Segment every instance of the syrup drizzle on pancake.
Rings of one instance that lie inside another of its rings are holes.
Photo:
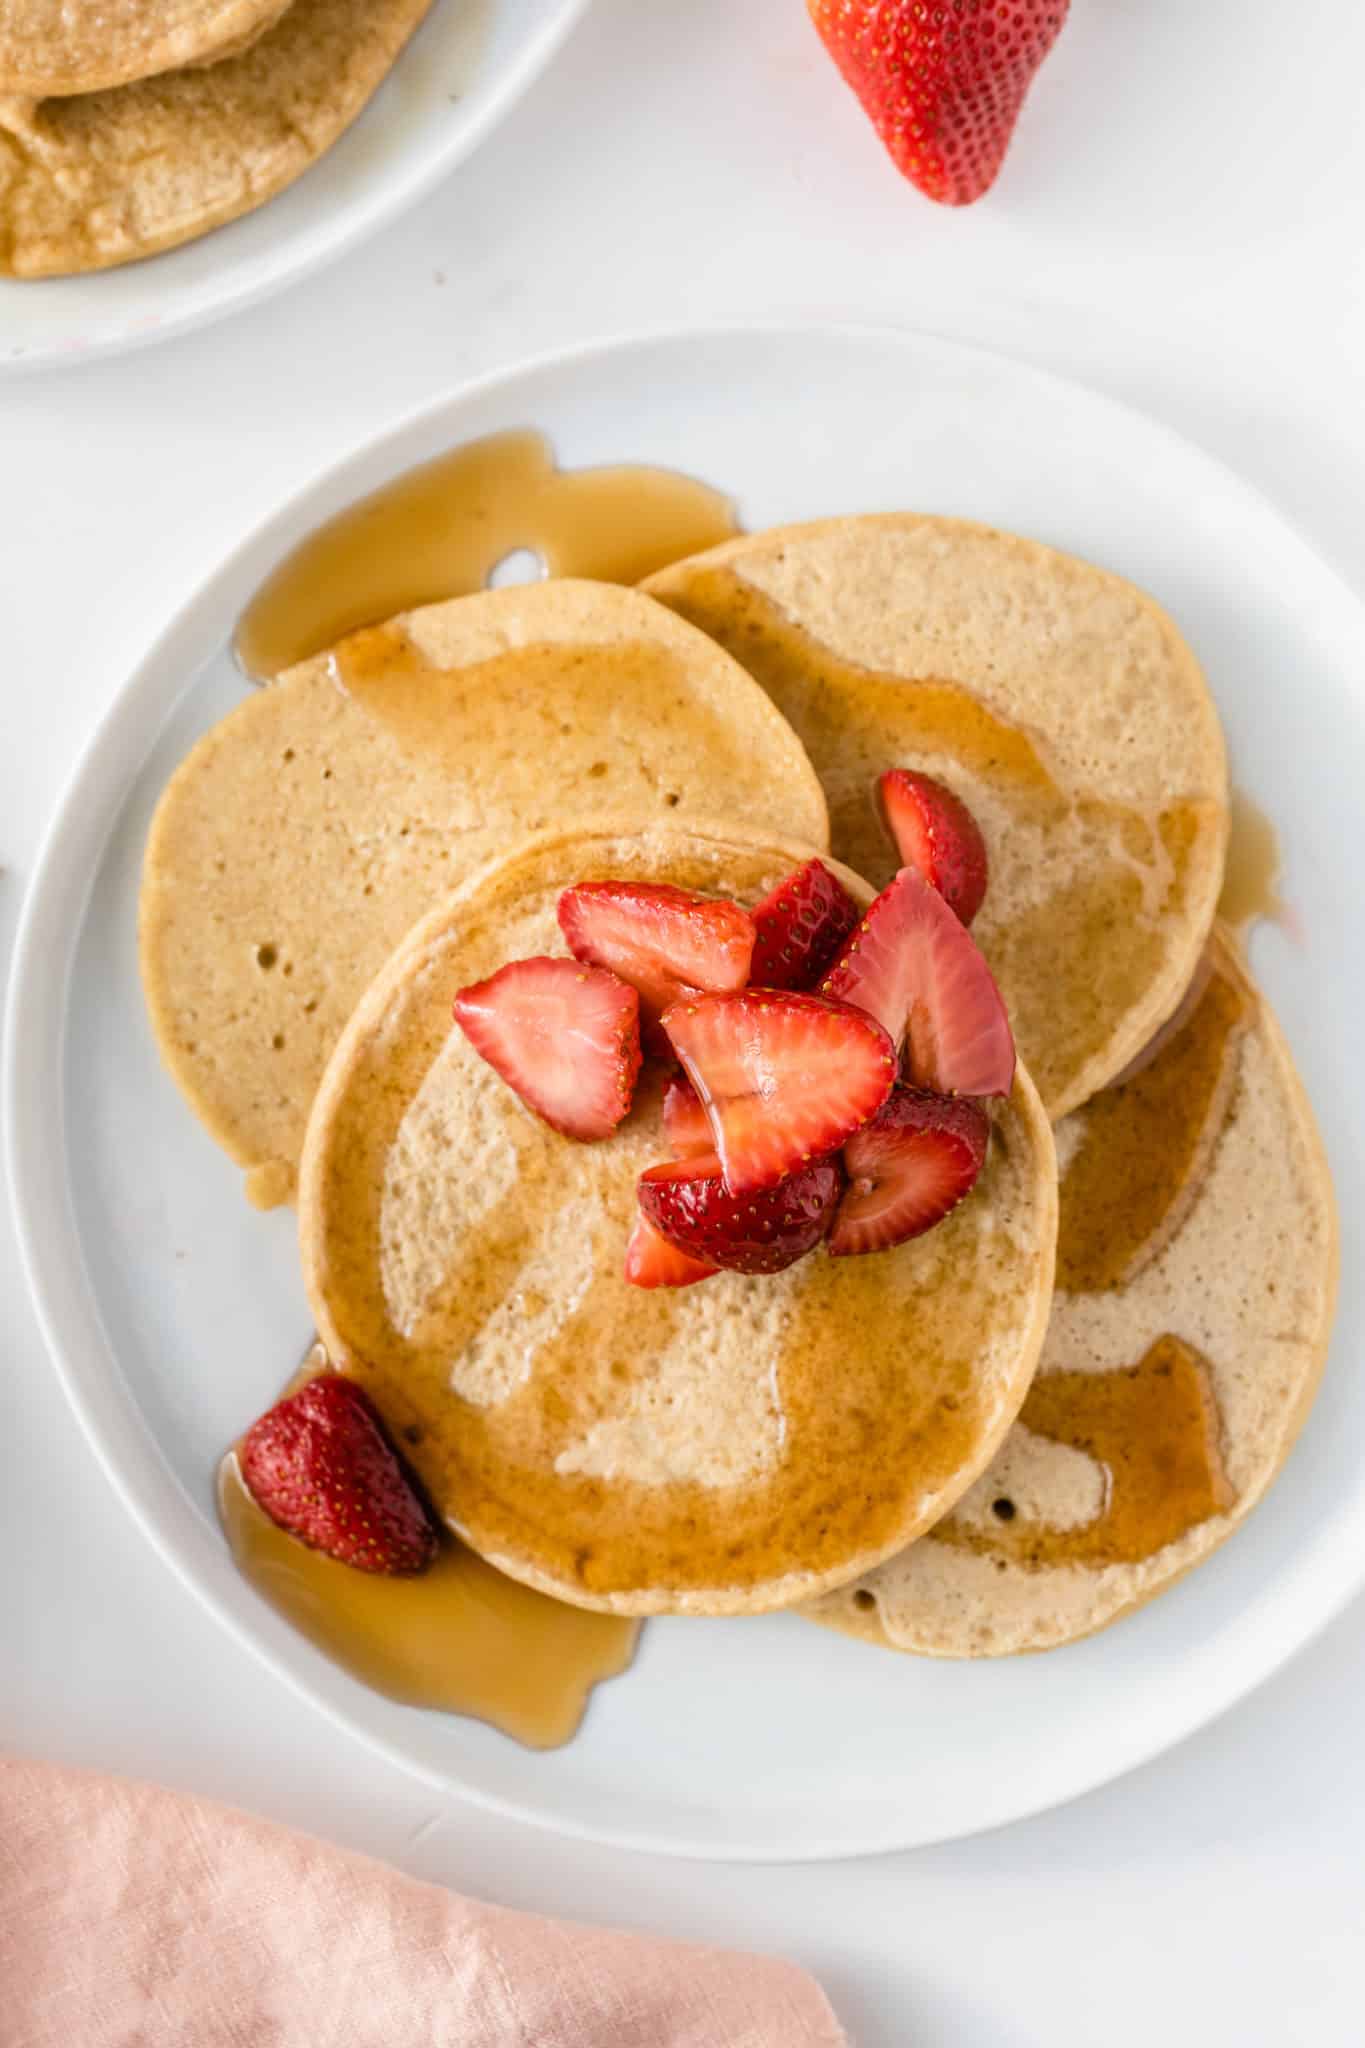
[[[682,1295],[625,1286],[619,1264],[635,1212],[635,1177],[661,1151],[655,1074],[610,1146],[572,1146],[529,1115],[475,1057],[450,1021],[450,992],[497,960],[556,944],[555,904],[565,879],[638,873],[751,900],[791,867],[789,848],[676,835],[664,830],[546,842],[495,870],[421,930],[372,987],[318,1106],[302,1177],[300,1218],[307,1285],[332,1355],[368,1389],[393,1427],[422,1429],[411,1460],[435,1507],[493,1563],[577,1601],[652,1611],[693,1605],[712,1612],[780,1604],[786,1588],[842,1572],[847,1560],[887,1553],[945,1497],[1014,1407],[1008,1396],[1038,1335],[1051,1268],[1052,1194],[1048,1136],[1027,1085],[1002,1109],[981,1186],[937,1231],[889,1256],[840,1263],[819,1257],[761,1283],[728,1273]]]
[[[1019,1418],[1023,1428],[1088,1455],[1107,1476],[1102,1514],[1078,1527],[1058,1528],[1016,1513],[1009,1499],[997,1500],[991,1525],[966,1524],[952,1517],[934,1531],[934,1539],[1036,1568],[1064,1565],[1102,1566],[1137,1562],[1156,1553],[1202,1522],[1232,1506],[1233,1494],[1220,1462],[1218,1417],[1206,1362],[1182,1340],[1166,1334],[1155,1341],[1137,1365],[1106,1372],[1051,1371],[1037,1377]]]
[[[542,710],[540,744],[527,737],[521,761],[498,760],[501,787],[516,770],[523,780],[521,811],[524,832],[541,829],[562,816],[570,783],[549,765],[566,736],[601,733],[603,760],[590,762],[578,772],[593,785],[609,772],[616,743],[602,706],[649,704],[661,728],[669,717],[696,716],[688,667],[674,649],[642,639],[568,646],[562,642],[523,645],[452,670],[428,660],[399,624],[390,623],[352,633],[332,650],[327,659],[334,682],[411,757],[456,781],[468,776],[471,725],[481,703],[514,702],[531,716],[535,706]],[[708,723],[709,768],[722,790],[745,769],[744,742],[718,713]],[[662,790],[654,779],[640,785],[640,800],[651,807],[697,809],[699,790],[682,782]],[[677,761],[687,758],[679,743]]]
[[[1101,1094],[1074,1115],[1082,1134],[1061,1179],[1057,1286],[1070,1294],[1121,1290],[1170,1241],[1192,1204],[1231,1099],[1237,1039],[1250,1021],[1250,1006],[1244,987],[1229,968],[1212,972],[1192,1012],[1151,1063]]]
[[[1071,1564],[1098,1567],[1141,1561],[1235,1503],[1219,1451],[1220,1422],[1207,1363],[1193,1347],[1169,1331],[1156,1339],[1137,1363],[1105,1371],[1046,1370],[1036,1379],[1018,1420],[1025,1429],[1091,1457],[1104,1473],[1104,1506],[1097,1518],[1065,1529],[1017,1513],[1008,1497],[997,1503],[990,1524],[951,1518],[933,1532],[933,1539],[1003,1558],[1030,1569]],[[1071,1119],[1080,1136],[1061,1174],[1057,1286],[1070,1294],[1119,1291],[1170,1242],[1190,1211],[1231,1106],[1238,1040],[1252,1018],[1251,998],[1228,945],[1215,944],[1198,998],[1183,1022],[1140,1071],[1096,1097]]]
[[[890,878],[897,862],[872,800],[875,779],[889,763],[907,757],[906,734],[913,729],[912,763],[942,776],[976,809],[996,845],[1012,841],[1014,869],[1048,877],[1035,900],[1000,903],[997,922],[989,892],[974,930],[1001,984],[1021,1052],[1046,1102],[1054,1102],[1084,1061],[1106,1046],[1116,1018],[1141,1002],[1165,953],[1164,927],[1183,912],[1208,805],[1181,799],[1152,814],[1109,799],[1070,795],[1057,784],[1041,746],[1024,730],[1003,720],[959,681],[882,676],[846,662],[794,622],[748,580],[722,567],[696,571],[659,595],[741,662],[776,702],[809,753],[828,795],[833,853],[879,888]],[[1047,876],[1048,849],[1066,848],[1065,870]]]
[[[916,1469],[927,1483],[946,1483],[984,1424],[975,1350],[989,1328],[994,1303],[979,1204],[942,1226],[932,1254],[918,1260],[865,1260],[851,1278],[822,1259],[759,1298],[734,1275],[708,1284],[737,1327],[754,1330],[754,1400],[775,1405],[770,1428],[748,1416],[737,1438],[713,1417],[693,1335],[675,1357],[698,1312],[687,1296],[627,1288],[618,1275],[640,1158],[617,1148],[595,1202],[566,1171],[562,1142],[513,1108],[501,1132],[518,1156],[512,1187],[479,1218],[465,1218],[452,1256],[419,1313],[396,1329],[394,1287],[383,1288],[385,1204],[368,1191],[397,1139],[402,1108],[420,1085],[403,1067],[426,1053],[420,1034],[404,1032],[350,1097],[357,1108],[329,1155],[330,1266],[344,1310],[347,1365],[387,1417],[423,1429],[411,1459],[437,1506],[477,1532],[481,1551],[521,1558],[592,1597],[643,1586],[684,1589],[766,1583],[798,1559],[807,1571],[882,1542],[902,1510],[896,1475]],[[515,1377],[498,1378],[491,1324],[523,1285],[527,1217],[550,1210],[558,1192],[567,1217],[598,1217],[573,1273],[561,1272],[562,1311],[548,1321],[518,1313],[508,1334]],[[615,1433],[630,1441],[658,1405],[698,1412],[698,1442],[688,1448],[686,1478],[639,1470],[637,1453],[610,1452]],[[938,1260],[959,1258],[971,1298],[934,1318]],[[937,1333],[918,1339],[916,1376],[906,1384],[898,1352],[881,1335],[907,1318]],[[431,1167],[412,1190],[428,1209],[441,1199]],[[780,1464],[764,1453],[771,1437],[781,1446]],[[490,1375],[487,1387],[474,1385],[475,1365]]]

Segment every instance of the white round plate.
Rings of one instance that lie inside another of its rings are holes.
[[[367,107],[323,159],[287,190],[252,213],[189,244],[144,261],[72,278],[24,281],[0,278],[0,372],[67,364],[155,342],[235,310],[322,266],[410,205],[475,148],[534,80],[586,7],[589,0],[434,0],[430,12]]]
[[[1348,1260],[1336,1343],[1316,1411],[1268,1506],[1206,1567],[1108,1634],[1047,1656],[967,1664],[906,1659],[820,1631],[796,1617],[648,1623],[635,1670],[598,1692],[579,1738],[560,1752],[532,1756],[481,1725],[390,1704],[327,1663],[235,1574],[213,1516],[212,1477],[221,1450],[274,1395],[310,1336],[289,1214],[253,1215],[236,1172],[199,1129],[158,1064],[137,986],[135,919],[140,850],[157,793],[190,742],[242,694],[223,647],[238,609],[286,546],[340,506],[415,462],[471,437],[526,424],[547,430],[566,466],[637,459],[687,469],[734,493],[746,525],[903,506],[973,516],[1051,541],[1132,576],[1172,609],[1205,663],[1227,723],[1237,779],[1279,825],[1294,932],[1258,931],[1252,954],[1302,1064],[1331,1148],[1347,1245],[1365,1226],[1365,1075],[1359,1054],[1362,971],[1354,893],[1364,761],[1361,606],[1264,501],[1203,455],[1137,414],[995,356],[904,333],[748,331],[647,338],[539,363],[459,392],[365,449],[289,504],[190,601],[124,687],[85,755],[48,841],[28,904],[14,967],[8,1081],[13,1189],[34,1292],[63,1381],[110,1476],[161,1553],[243,1642],[355,1734],[446,1789],[573,1834],[655,1850],[726,1858],[820,1858],[925,1843],[1035,1812],[1115,1776],[1190,1733],[1271,1673],[1345,1602],[1365,1573],[1365,1392],[1360,1271]]]

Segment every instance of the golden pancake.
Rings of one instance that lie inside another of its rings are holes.
[[[248,1173],[251,1198],[264,1205],[289,1199],[307,1114],[326,1060],[364,987],[418,918],[509,842],[547,825],[615,812],[729,816],[821,849],[828,844],[824,797],[800,745],[764,693],[717,646],[646,597],[619,587],[566,579],[478,594],[405,614],[387,626],[358,632],[249,696],[195,745],[164,791],[149,834],[140,907],[140,947],[145,995],[163,1059],[207,1129]]]
[[[1004,991],[1020,1049],[1054,1118],[1077,1106],[1119,1074],[1180,998],[1209,933],[1221,881],[1227,834],[1227,776],[1219,721],[1196,661],[1168,616],[1132,585],[1050,548],[966,522],[905,514],[828,520],[742,538],[656,574],[643,586],[714,637],[748,667],[797,730],[827,790],[834,853],[880,887],[897,863],[874,806],[873,782],[887,766],[910,765],[941,776],[969,803],[985,833],[991,861],[989,893],[973,929]]]
[[[804,846],[718,828],[602,825],[537,836],[477,876],[417,929],[365,993],[329,1064],[311,1115],[300,1173],[299,1239],[310,1306],[329,1356],[361,1380],[405,1445],[436,1508],[475,1550],[512,1577],[581,1606],[625,1613],[741,1613],[781,1607],[846,1580],[941,1516],[988,1461],[1024,1396],[1047,1322],[1056,1226],[1055,1158],[1049,1124],[1024,1069],[996,1117],[988,1160],[975,1190],[938,1228],[890,1253],[835,1260],[819,1250],[775,1277],[724,1273],[685,1290],[641,1291],[622,1277],[639,1172],[666,1153],[659,1118],[660,1073],[648,1069],[632,1114],[610,1141],[579,1145],[544,1126],[476,1053],[450,1017],[455,992],[514,958],[564,950],[554,913],[561,888],[585,878],[659,880],[752,903],[803,859]],[[862,902],[871,892],[844,872]]]
[[[289,0],[158,0],[154,7],[145,0],[0,0],[0,94],[37,98],[96,92],[189,66],[210,64],[246,48],[282,14]]]
[[[83,272],[135,260],[188,241],[255,208],[293,182],[327,150],[371,98],[430,5],[430,0],[294,0],[278,21],[241,53],[208,67],[176,70],[111,89],[40,101],[0,100],[0,274],[31,278]]]
[[[1047,1649],[1093,1632],[1160,1592],[1224,1541],[1265,1494],[1286,1458],[1314,1395],[1328,1345],[1336,1289],[1337,1229],[1329,1173],[1308,1103],[1276,1023],[1219,929],[1207,977],[1190,1013],[1143,1068],[1069,1118],[1057,1131],[1061,1175],[1057,1294],[1036,1381],[994,1464],[943,1524],[898,1557],[811,1609],[813,1617],[897,1649],[950,1657]]]

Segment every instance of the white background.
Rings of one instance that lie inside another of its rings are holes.
[[[901,322],[994,344],[1146,406],[1261,484],[1347,576],[1361,582],[1365,503],[1365,11],[1332,0],[1076,0],[995,194],[964,214],[934,210],[894,176],[793,0],[599,0],[557,64],[474,161],[407,220],[298,292],[149,354],[0,386],[0,942],[6,953],[41,831],[92,721],[162,620],[245,529],[315,470],[439,390],[539,350],[628,328],[751,316]],[[707,1867],[584,1848],[443,1802],[337,1733],[225,1639],[151,1554],[117,1505],[66,1411],[33,1328],[8,1227],[0,1233],[0,1557],[0,1744],[141,1774],[241,1803],[509,1904],[784,1951],[819,1971],[859,2048],[1000,2048],[1360,2042],[1365,1936],[1365,1603],[1254,1699],[1163,1761],[1066,1809],[977,1840],[856,1864],[794,1869]]]

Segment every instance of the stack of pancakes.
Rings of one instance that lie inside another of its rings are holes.
[[[0,0],[0,274],[41,277],[93,270],[137,259],[188,241],[260,205],[299,176],[332,145],[376,90],[430,4],[430,0],[159,0]]]
[[[331,1359],[366,1384],[450,1527],[508,1574],[582,1606],[626,1613],[739,1613],[787,1607],[901,1650],[965,1656],[1053,1646],[1100,1627],[1206,1557],[1267,1490],[1304,1417],[1326,1349],[1335,1285],[1335,1217],[1322,1148],[1283,1040],[1215,914],[1228,840],[1222,732],[1200,669],[1169,617],[1126,582],[1044,547],[960,522],[907,516],[830,521],[741,539],[654,576],[641,592],[564,580],[451,601],[363,631],[248,697],[192,750],[164,793],[147,848],[141,930],[145,987],[162,1057],[259,1202],[297,1199],[306,1290]],[[895,764],[938,774],[969,802],[990,847],[991,887],[975,929],[1009,1003],[1022,1062],[975,1192],[938,1230],[886,1253],[646,1294],[621,1277],[638,1171],[664,1152],[655,1083],[611,1142],[576,1146],[534,1119],[451,1025],[453,992],[519,955],[560,950],[553,911],[562,887],[599,876],[664,881],[753,903],[814,850],[865,903],[897,864],[872,800],[875,775]]]

